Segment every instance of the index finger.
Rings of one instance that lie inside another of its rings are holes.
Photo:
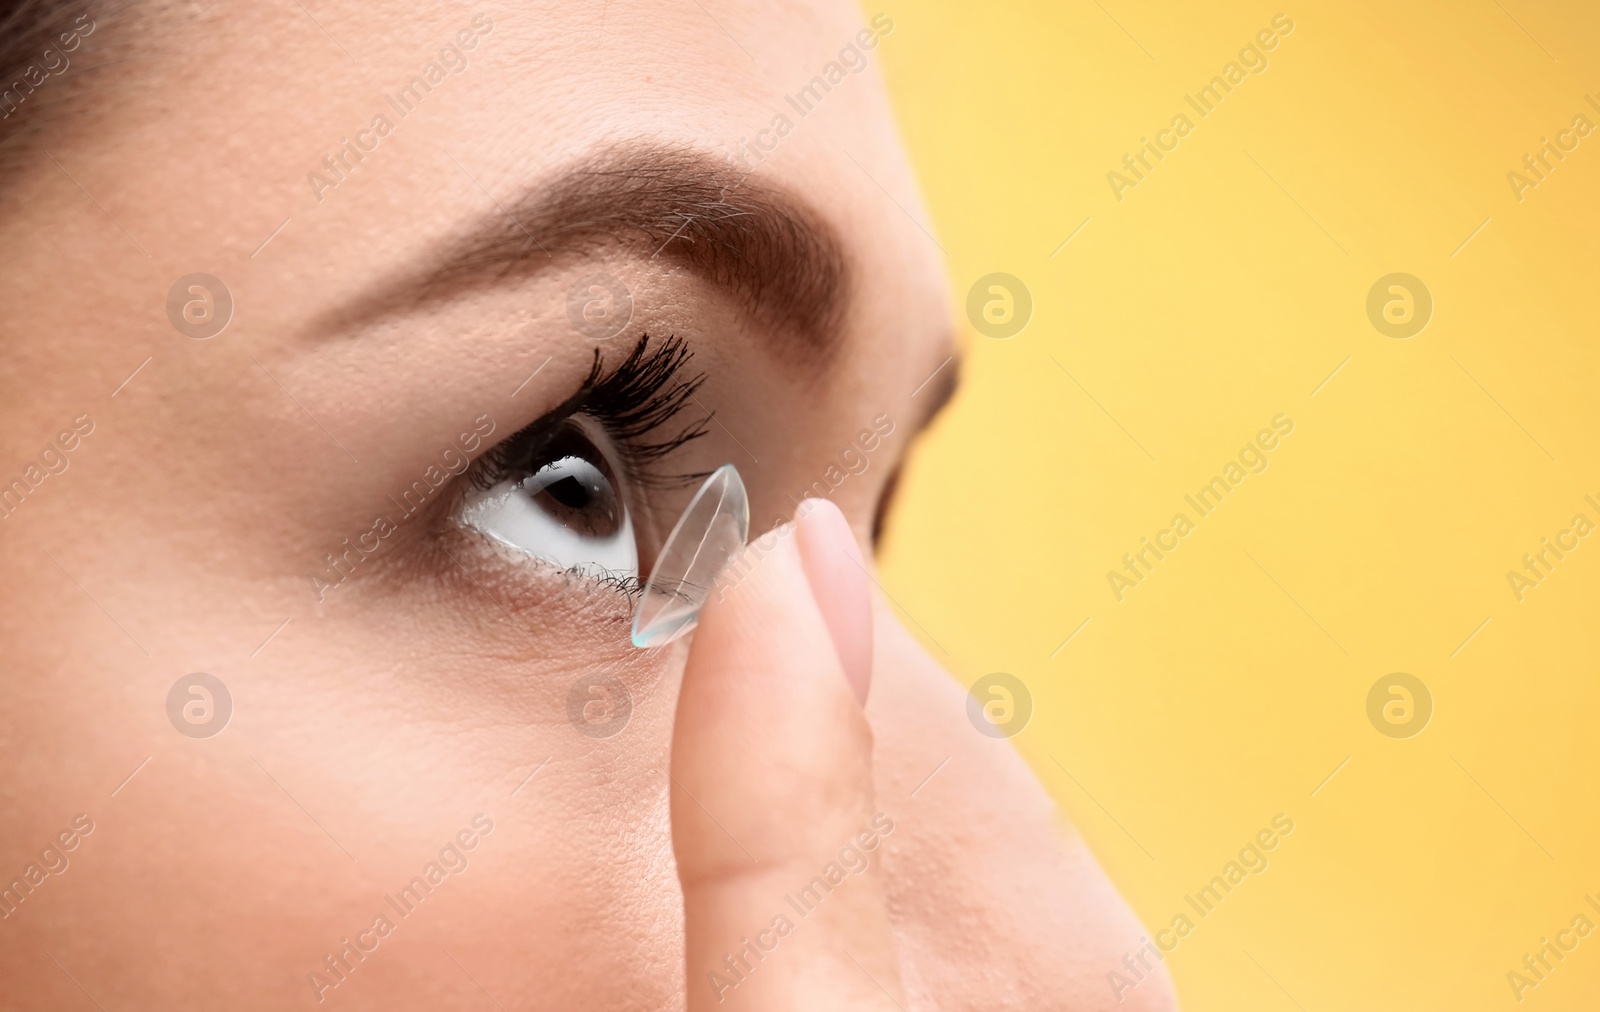
[[[777,529],[751,548],[745,572],[702,612],[680,694],[671,756],[673,844],[684,900],[689,1012],[713,1009],[812,1010],[902,1008],[898,968],[879,872],[882,836],[893,831],[893,819],[875,808],[871,766],[872,737],[861,706],[870,656],[870,599],[853,536],[836,506],[817,502],[796,524]]]

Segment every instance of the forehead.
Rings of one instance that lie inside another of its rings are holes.
[[[902,328],[918,306],[937,306],[927,328],[943,331],[943,256],[918,220],[920,201],[896,140],[876,66],[893,27],[871,26],[849,3],[753,4],[637,2],[571,3],[542,4],[216,5],[197,15],[172,7],[102,18],[97,35],[83,40],[78,59],[104,64],[104,79],[121,78],[114,101],[104,90],[86,96],[80,127],[50,147],[142,250],[157,258],[187,250],[220,250],[258,266],[269,236],[279,262],[291,255],[319,279],[319,290],[296,299],[345,299],[378,262],[412,259],[475,216],[494,211],[595,152],[633,142],[704,153],[732,171],[804,196],[843,237],[848,255],[896,308]],[[57,167],[37,159],[32,171],[53,174]]]

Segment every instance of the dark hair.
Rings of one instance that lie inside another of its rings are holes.
[[[39,116],[17,115],[24,113],[36,89],[43,87],[48,78],[64,73],[71,60],[63,51],[63,39],[72,37],[75,21],[90,10],[92,0],[0,0],[0,146],[14,150],[19,136],[34,133],[39,128]],[[45,90],[59,98],[66,89],[57,86]],[[67,50],[77,48],[75,37]]]
[[[0,72],[10,76],[26,65],[52,44],[61,25],[87,9],[88,3],[83,0],[0,0]]]

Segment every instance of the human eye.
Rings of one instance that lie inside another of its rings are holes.
[[[597,444],[608,441],[585,418],[568,419],[550,438],[536,442],[509,440],[488,488],[475,488],[462,506],[460,523],[511,547],[561,567],[604,579],[627,580],[638,578],[638,553],[633,524],[613,454],[605,453]]]
[[[567,401],[485,452],[468,473],[468,489],[457,512],[456,522],[516,551],[566,570],[635,588],[641,576],[641,544],[649,524],[637,518],[651,488],[694,480],[694,475],[667,476],[660,472],[661,461],[676,449],[704,434],[706,421],[673,428],[673,419],[691,400],[705,376],[683,376],[691,354],[682,342],[672,337],[653,346],[645,335],[623,361],[606,372],[598,352],[588,377]]]

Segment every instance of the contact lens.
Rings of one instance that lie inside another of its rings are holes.
[[[647,582],[632,625],[632,643],[639,648],[661,647],[691,630],[714,589],[716,579],[732,557],[744,547],[748,534],[749,515],[747,491],[735,466],[724,463],[701,485],[670,533]]]

